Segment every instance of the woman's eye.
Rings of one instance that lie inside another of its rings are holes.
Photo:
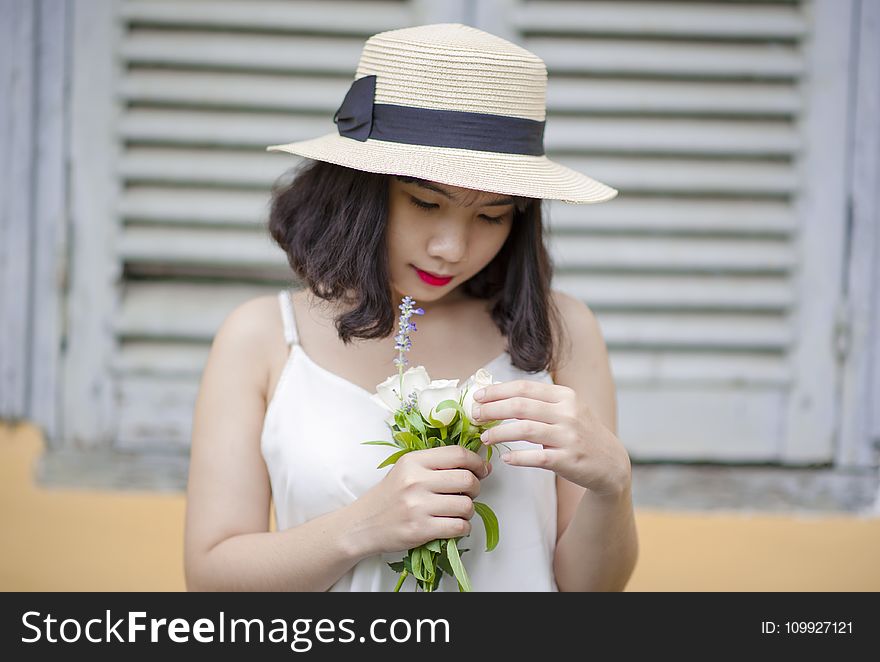
[[[411,196],[409,198],[411,203],[420,209],[427,210],[433,209],[439,207],[439,205],[432,203],[428,203]],[[504,216],[496,217],[492,217],[485,215],[481,215],[481,218],[490,223],[499,224],[503,222]]]
[[[431,203],[427,203],[411,196],[410,198],[411,203],[420,208],[425,209],[432,209],[438,207],[438,205]]]

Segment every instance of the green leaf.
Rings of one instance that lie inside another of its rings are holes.
[[[486,551],[491,551],[496,547],[499,541],[499,526],[497,517],[490,507],[484,503],[480,502],[474,501],[475,512],[481,517],[485,529],[487,546]]]
[[[423,570],[421,547],[416,547],[410,551],[411,564],[412,568],[412,573],[415,578],[422,581],[426,580]]]
[[[410,427],[418,430],[424,437],[426,433],[426,428],[420,413],[417,409],[413,409],[405,418],[410,422]]]
[[[482,442],[479,437],[475,437],[462,444],[466,448],[470,450],[475,452],[479,450],[482,445]]]
[[[441,569],[451,576],[454,576],[454,573],[450,564],[444,552],[440,554],[437,558],[437,563],[440,569]]]
[[[487,454],[486,459],[487,463],[492,461],[491,460],[493,452],[493,446],[488,444],[487,449]]]
[[[393,464],[401,457],[406,453],[410,452],[410,449],[403,449],[391,455],[376,467],[380,468]]]
[[[420,449],[424,448],[422,440],[411,432],[407,430],[404,430],[394,433],[394,438],[404,444],[407,449]]]
[[[405,571],[405,565],[404,561],[399,561],[397,562],[387,562],[391,569],[398,573]]]
[[[377,440],[373,441],[360,442],[365,445],[381,445],[394,447],[399,448],[397,444],[387,441],[383,440]]]
[[[469,578],[459,555],[455,539],[450,539],[446,547],[446,555],[454,575],[458,581],[461,592],[472,592]]]
[[[423,565],[427,580],[433,582],[435,575],[434,557],[431,551],[422,546],[420,547]]]
[[[430,551],[438,553],[442,552],[441,544],[439,539],[435,539],[425,544],[424,547]]]

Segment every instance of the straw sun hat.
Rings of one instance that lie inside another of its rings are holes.
[[[338,130],[316,138],[268,147],[267,151],[279,151],[375,173],[406,175],[455,186],[502,194],[557,200],[575,204],[599,203],[614,198],[618,190],[547,158],[543,146],[546,111],[547,69],[540,57],[513,43],[479,29],[458,23],[442,23],[398,29],[374,34],[365,42],[354,80],[333,119]]]

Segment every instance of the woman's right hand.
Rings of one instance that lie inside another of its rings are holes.
[[[473,499],[480,493],[480,480],[491,472],[491,467],[476,453],[461,446],[453,445],[409,452],[403,455],[381,481],[351,505],[357,510],[357,528],[367,544],[365,555],[406,550],[436,539],[454,538],[469,534],[474,513]]]

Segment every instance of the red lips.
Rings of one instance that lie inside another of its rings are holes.
[[[448,284],[452,280],[452,276],[441,277],[419,269],[414,267],[421,279],[428,284],[435,286],[440,286]]]

